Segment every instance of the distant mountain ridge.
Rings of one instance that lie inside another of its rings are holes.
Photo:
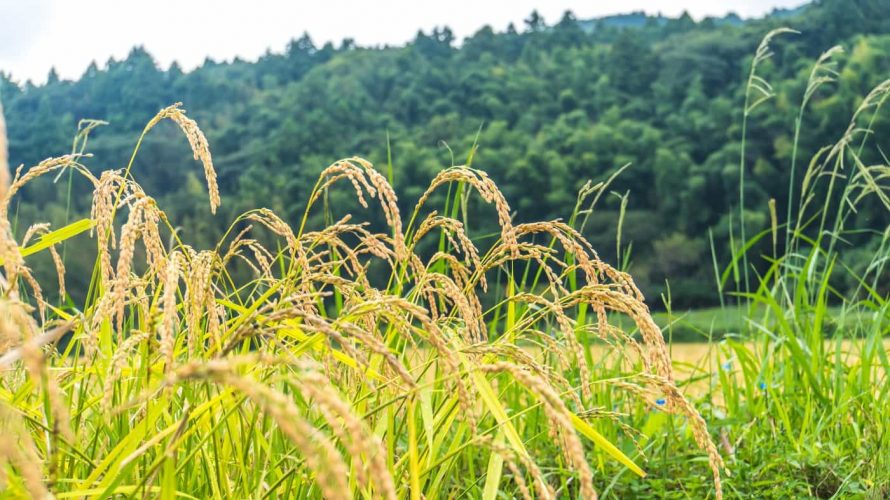
[[[670,19],[678,19],[689,15],[685,13],[677,18],[673,18],[660,14],[650,15],[643,11],[634,11],[629,13],[612,15],[582,20],[578,21],[579,25],[587,31],[592,32],[598,27],[625,28],[640,28],[650,25],[664,26]],[[776,8],[763,17],[782,18],[790,18],[801,14],[812,4],[808,2],[793,8]],[[706,17],[703,21],[711,21],[716,25],[740,25],[752,19],[746,19],[733,12],[721,17]]]

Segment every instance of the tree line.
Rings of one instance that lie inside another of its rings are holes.
[[[581,21],[570,12],[550,26],[535,12],[521,25],[498,32],[487,25],[459,43],[448,27],[418,33],[412,41],[399,47],[360,47],[350,40],[317,46],[307,33],[289,43],[283,52],[268,52],[255,61],[206,62],[188,73],[175,63],[162,69],[145,48],[135,47],[125,59],[92,64],[78,80],[61,80],[53,70],[43,85],[16,81],[11,74],[0,73],[0,91],[8,119],[10,163],[31,166],[48,156],[67,153],[82,118],[108,121],[91,134],[84,163],[97,171],[125,166],[142,127],[161,108],[180,100],[208,135],[224,200],[216,216],[209,215],[199,166],[192,160],[185,141],[173,127],[161,127],[146,138],[132,172],[196,248],[212,245],[238,213],[263,205],[297,222],[320,170],[339,158],[358,154],[391,173],[403,211],[409,211],[436,173],[473,155],[473,166],[485,170],[504,191],[518,221],[569,218],[584,182],[603,180],[628,163],[588,218],[584,232],[606,261],[623,259],[654,305],[669,283],[672,302],[681,307],[710,305],[717,300],[711,249],[722,267],[731,256],[731,234],[738,225],[739,163],[747,73],[761,37],[774,27],[789,26],[801,32],[777,39],[759,73],[771,84],[775,97],[748,116],[746,138],[745,224],[749,236],[770,226],[769,199],[776,199],[777,213],[785,215],[795,122],[813,64],[822,52],[838,43],[845,51],[835,56],[837,74],[813,96],[802,118],[798,154],[805,162],[822,147],[839,139],[862,96],[890,75],[890,0],[824,0],[758,19],[637,16]],[[64,178],[30,185],[12,207],[21,233],[31,221],[51,221],[57,226],[89,212],[89,188]],[[496,220],[481,203],[471,203],[470,232],[482,236],[492,233]],[[882,230],[890,223],[885,209],[866,203],[856,216],[863,228]],[[383,215],[359,209],[345,193],[331,193],[334,207],[380,222]],[[881,117],[874,122],[877,140],[889,151],[890,121]],[[877,244],[868,234],[850,242],[851,253]],[[66,260],[92,262],[91,258],[69,250]],[[619,219],[622,249],[615,250]]]

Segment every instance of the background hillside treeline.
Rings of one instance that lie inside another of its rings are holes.
[[[821,89],[804,113],[799,165],[806,165],[811,154],[841,137],[860,98],[890,74],[890,0],[825,1],[748,22],[733,16],[696,22],[686,15],[675,19],[634,15],[579,22],[570,13],[549,26],[536,14],[500,33],[487,26],[461,42],[446,28],[420,34],[404,47],[360,48],[349,40],[319,47],[306,35],[291,42],[283,53],[267,53],[257,61],[207,62],[188,73],[175,64],[162,70],[145,49],[135,47],[126,59],[91,65],[78,81],[61,80],[52,71],[45,85],[18,82],[0,72],[0,87],[9,127],[11,164],[33,165],[48,155],[68,153],[80,119],[93,118],[110,122],[90,136],[88,165],[96,170],[125,167],[143,125],[162,107],[180,100],[207,133],[219,175],[224,203],[215,217],[210,215],[200,171],[180,134],[169,125],[152,132],[140,152],[133,174],[197,248],[212,245],[239,212],[264,205],[292,220],[299,217],[320,170],[342,156],[363,155],[386,171],[389,136],[394,180],[404,210],[409,210],[438,170],[465,161],[477,135],[479,147],[472,164],[487,171],[505,192],[519,221],[569,217],[579,189],[588,179],[603,180],[623,164],[632,164],[611,186],[616,195],[603,198],[583,231],[606,260],[614,261],[620,195],[629,192],[621,242],[630,247],[630,269],[654,305],[668,278],[675,306],[704,306],[717,300],[710,254],[709,229],[722,264],[728,260],[731,224],[738,220],[739,158],[745,83],[751,59],[762,36],[773,27],[790,26],[802,32],[773,42],[774,56],[760,71],[774,87],[777,96],[749,117],[746,193],[748,236],[770,225],[767,200],[776,198],[781,225],[786,206],[795,117],[815,58],[837,43],[846,51],[837,58],[838,81]],[[67,176],[54,184],[47,180],[28,187],[14,209],[21,229],[33,221],[51,220],[55,226],[89,211],[89,188],[75,183],[69,205]],[[890,224],[885,211],[865,203],[857,213],[860,227],[881,231]],[[362,217],[382,218],[376,211],[360,212],[346,192],[331,194],[335,212],[359,211]],[[480,207],[481,215],[469,221],[474,235],[490,234],[497,219]],[[67,250],[68,266],[94,262],[89,252]],[[865,233],[848,251],[868,254],[874,239]],[[877,133],[877,141],[890,153],[889,134]],[[877,130],[890,131],[890,121],[877,120]]]

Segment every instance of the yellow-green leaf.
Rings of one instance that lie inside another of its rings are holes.
[[[571,418],[573,425],[577,431],[592,441],[607,453],[641,477],[645,477],[646,473],[619,449],[597,431],[585,421],[573,413],[571,413]]]
[[[20,252],[24,257],[37,253],[59,243],[67,240],[81,233],[89,230],[93,227],[94,223],[91,219],[82,219],[40,236],[35,243],[21,249]],[[0,258],[0,266],[4,263]]]

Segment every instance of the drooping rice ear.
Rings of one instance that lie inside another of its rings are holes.
[[[210,202],[211,212],[215,214],[217,208],[221,203],[216,174],[213,164],[211,155],[206,137],[195,121],[188,117],[181,103],[175,103],[159,112],[148,124],[145,129],[146,132],[164,119],[169,119],[178,125],[186,137],[192,150],[195,160],[200,161],[202,164],[207,184]]]

